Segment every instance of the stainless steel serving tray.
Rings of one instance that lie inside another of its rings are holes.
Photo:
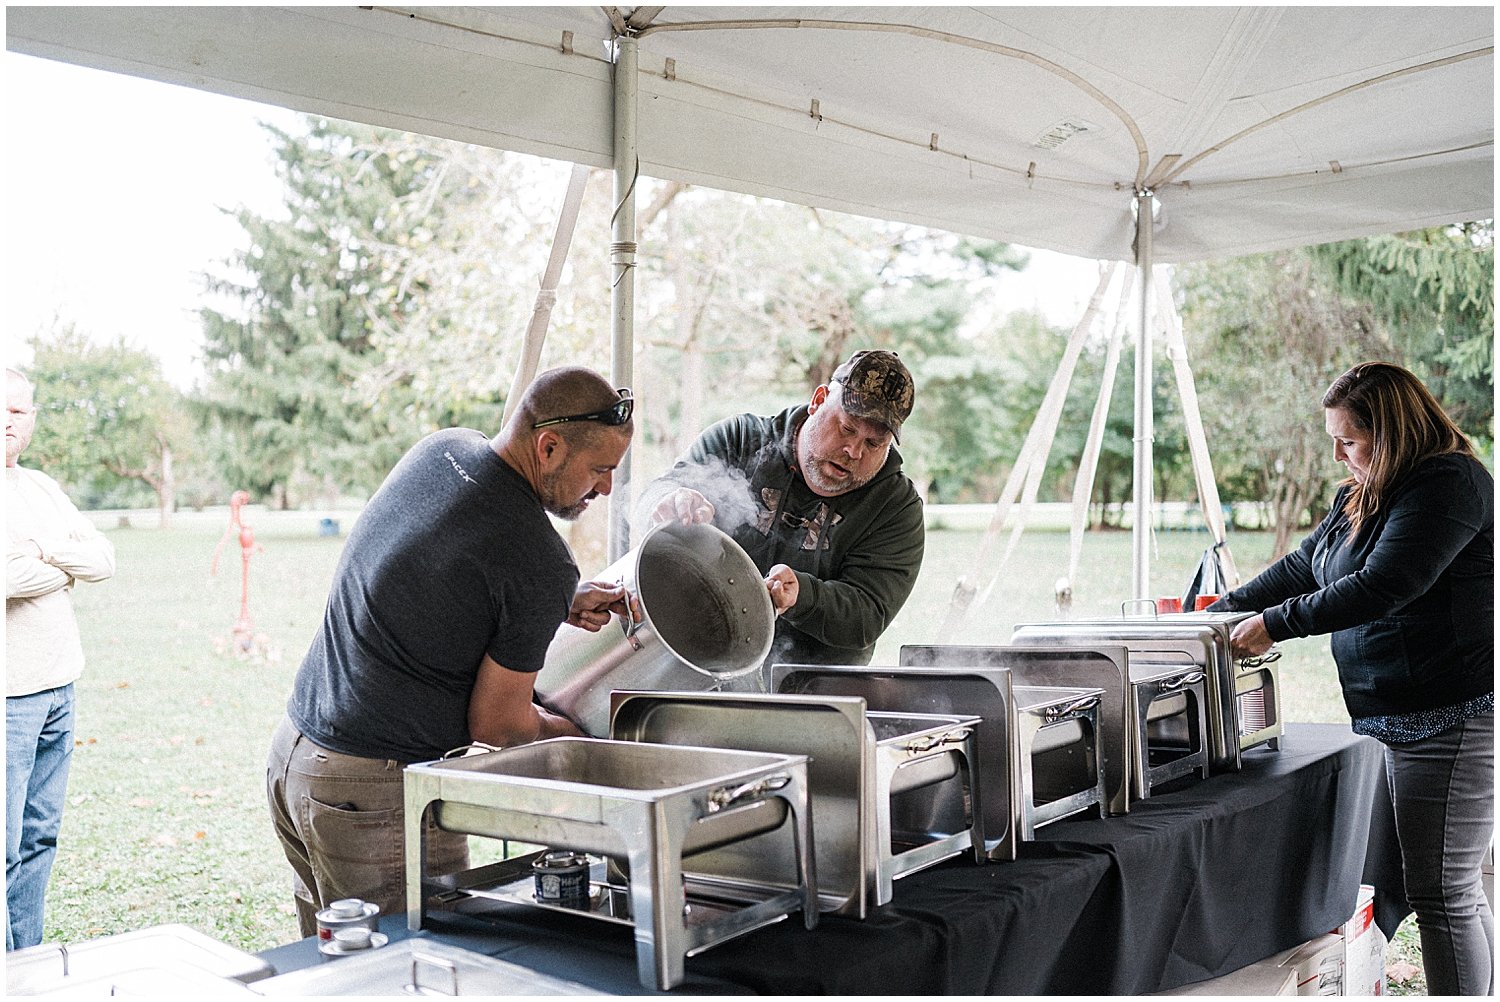
[[[1103,817],[1109,797],[1101,764],[1102,750],[1098,713],[1103,689],[1090,686],[1014,686],[1016,721],[1013,740],[1021,776],[1020,838],[1033,839],[1037,827],[1095,807]]]
[[[647,832],[623,830],[615,826],[589,828],[609,818],[609,803],[621,801],[648,804],[689,795],[700,788],[712,793],[733,789],[750,778],[750,771],[776,764],[775,757],[757,753],[707,748],[685,755],[681,749],[588,739],[560,738],[496,752],[410,766],[407,770],[424,772],[437,777],[439,802],[433,808],[435,819],[444,830],[505,839],[525,837],[510,820],[502,821],[496,809],[524,812],[539,819],[530,842],[545,845],[557,840],[556,822],[581,822],[570,830],[569,849],[619,857],[630,840],[646,838]],[[681,849],[684,857],[777,828],[787,817],[785,802],[767,797],[735,809],[709,813],[692,825]]]
[[[408,939],[362,954],[281,975],[257,983],[253,991],[266,996],[409,996],[413,995],[516,996],[608,995],[579,983],[543,974],[506,961],[423,937]]]
[[[1014,859],[1019,840],[1016,821],[1020,807],[1020,772],[1012,756],[1013,701],[1012,678],[1009,669],[980,667],[844,666],[777,664],[772,666],[772,687],[779,693],[791,694],[860,696],[871,709],[892,712],[930,713],[977,717],[976,738],[983,832],[989,859]],[[954,816],[946,798],[923,798],[920,794],[906,798],[892,822],[910,830],[951,831],[962,821]]]
[[[1237,668],[1228,643],[1233,626],[1253,614],[1196,612],[1163,616],[1074,620],[1016,625],[1011,638],[1014,645],[1036,646],[1124,644],[1132,656],[1155,662],[1178,662],[1196,665],[1208,674],[1211,769],[1217,772],[1239,770],[1241,748],[1236,701]]]
[[[557,738],[514,748],[409,766],[404,770],[408,929],[419,930],[429,910],[473,911],[468,905],[547,907],[529,894],[529,859],[518,873],[512,859],[454,874],[427,874],[423,843],[426,818],[446,830],[596,854],[622,866],[625,885],[606,908],[568,909],[589,918],[633,924],[641,984],[665,990],[683,981],[685,957],[801,909],[808,929],[816,924],[818,910],[805,756],[576,738]],[[795,871],[781,876],[788,889],[764,891],[764,874],[748,874],[732,907],[698,907],[691,904],[683,860],[694,854],[754,837],[792,839]],[[613,908],[616,896],[627,908]]]
[[[1135,757],[1132,753],[1130,718],[1129,654],[1125,647],[1116,645],[1039,647],[1022,646],[902,645],[898,656],[901,666],[974,666],[1010,669],[1014,685],[1077,686],[1101,689],[1100,724],[1109,814],[1127,813],[1135,780]]]
[[[1150,797],[1152,787],[1195,773],[1204,779],[1209,775],[1207,693],[1207,674],[1194,665],[1153,663],[1138,660],[1132,662],[1130,668],[1133,697],[1133,735],[1141,768],[1137,781],[1136,795],[1141,798]]]
[[[118,979],[123,990],[154,977],[161,983],[174,977],[197,984],[217,979],[241,983],[256,981],[274,975],[274,969],[261,958],[225,945],[183,924],[168,924],[72,944],[46,944],[7,953],[5,962],[7,995],[37,994],[94,985],[107,995],[108,979]],[[234,990],[231,983],[224,990]]]
[[[822,910],[858,918],[889,899],[891,878],[913,870],[900,868],[913,861],[927,865],[974,847],[970,824],[964,823],[962,769],[968,769],[957,728],[971,729],[979,721],[958,716],[869,712],[863,697],[776,694],[617,691],[612,695],[611,737],[628,741],[720,747],[807,755],[819,891]],[[936,784],[946,784],[959,824],[954,831],[892,832],[891,797]],[[786,842],[737,843],[691,859],[692,873],[786,873],[791,860],[767,860],[762,854],[788,851]],[[913,846],[906,855],[894,852],[882,830]],[[882,764],[895,770],[881,789]],[[907,746],[929,741],[924,751],[907,752]]]

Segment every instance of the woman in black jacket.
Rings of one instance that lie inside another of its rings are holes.
[[[1321,400],[1336,459],[1348,467],[1329,514],[1301,546],[1210,608],[1261,613],[1239,624],[1230,640],[1237,656],[1263,654],[1274,641],[1328,632],[1353,730],[1382,741],[1401,847],[1407,897],[1417,916],[1429,993],[1486,995],[1492,991],[1493,919],[1482,890],[1480,867],[1494,827],[1493,478],[1474,456],[1471,445],[1419,379],[1398,365],[1374,361],[1354,367],[1335,380]]]

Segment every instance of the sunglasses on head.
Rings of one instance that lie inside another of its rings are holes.
[[[609,407],[598,411],[582,414],[556,417],[533,423],[533,429],[539,429],[550,426],[566,423],[590,421],[602,423],[607,426],[616,427],[623,425],[631,419],[634,401],[630,388],[621,388],[616,391],[620,399]]]

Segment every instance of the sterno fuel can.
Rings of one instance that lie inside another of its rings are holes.
[[[590,861],[586,855],[568,850],[554,850],[545,853],[532,864],[535,888],[534,895],[538,902],[569,907],[583,906],[589,901],[590,893],[589,873]]]
[[[342,929],[357,927],[368,929],[372,933],[376,932],[380,911],[378,905],[355,898],[335,900],[326,908],[316,913],[319,942],[328,942],[333,940],[335,932]]]

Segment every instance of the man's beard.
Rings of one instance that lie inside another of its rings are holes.
[[[850,475],[844,480],[834,480],[827,478],[817,464],[821,462],[832,462],[824,457],[813,456],[809,462],[799,464],[803,479],[817,492],[826,496],[833,496],[850,492],[866,485],[873,478],[873,474],[861,477],[854,473],[841,463],[836,463]]]
[[[570,505],[564,505],[557,499],[557,484],[560,479],[560,472],[544,476],[541,486],[540,498],[545,511],[565,521],[576,521],[587,509],[589,501],[598,496],[596,492],[591,492],[583,498]]]

